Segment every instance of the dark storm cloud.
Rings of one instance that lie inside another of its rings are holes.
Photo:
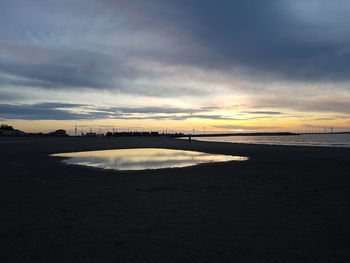
[[[4,59],[0,58],[0,85],[7,85],[24,86],[46,88],[112,88],[113,84],[113,78],[131,78],[137,75],[137,70],[130,70],[125,62],[117,57],[109,57],[97,51],[93,52],[89,52],[81,50],[73,50],[51,49],[49,55],[44,55],[44,57],[38,60],[34,59],[19,58],[13,59]],[[46,50],[41,52],[48,52]]]
[[[154,96],[178,96],[195,94],[192,89],[168,92],[179,88],[174,86],[168,89],[162,85],[146,87],[131,83],[125,85],[124,80],[163,78],[163,74],[140,68],[138,64],[129,64],[132,59],[146,59],[156,61],[164,65],[189,65],[197,68],[229,72],[233,68],[242,68],[252,78],[282,79],[304,81],[348,81],[350,74],[350,30],[348,26],[350,19],[343,15],[336,19],[336,14],[350,5],[347,1],[336,0],[329,5],[322,1],[317,1],[321,11],[330,6],[337,7],[330,13],[313,12],[313,16],[327,22],[320,23],[299,19],[292,7],[294,1],[282,0],[234,0],[200,0],[106,1],[15,1],[2,1],[0,15],[0,73],[7,75],[0,78],[0,85],[9,85],[48,88],[73,88],[114,89],[133,94],[146,94]]]
[[[0,90],[0,101],[4,102],[7,101],[14,101],[22,98],[24,97],[20,94],[14,93],[8,91],[4,91]]]
[[[163,85],[156,85],[134,84],[133,81],[140,78],[153,80],[158,78],[152,70],[142,69],[138,64],[132,65],[131,60],[154,55],[152,50],[160,53],[169,53],[153,47],[159,41],[157,32],[147,32],[148,28],[159,30],[155,23],[151,26],[151,13],[160,5],[154,2],[154,6],[143,1],[95,1],[91,0],[81,1],[23,1],[19,0],[11,1],[4,0],[1,5],[0,12],[0,86],[35,87],[53,89],[61,88],[70,89],[114,89],[125,93],[155,96],[172,96],[197,95],[201,94],[190,88],[176,87],[177,91]],[[151,39],[151,43],[147,43],[143,38]],[[154,20],[162,24],[160,18]],[[138,40],[139,35],[143,36]]]
[[[291,8],[293,2],[272,0],[258,1],[254,0],[218,1],[211,0],[205,1],[197,1],[175,1],[185,12],[189,14],[186,23],[186,28],[191,36],[198,44],[208,50],[208,55],[202,63],[209,67],[218,67],[243,66],[262,74],[269,74],[276,77],[297,80],[349,80],[350,72],[350,42],[348,37],[350,30],[346,25],[350,22],[348,17],[341,16],[333,23],[317,24],[299,19],[293,12]],[[349,7],[349,3],[342,1],[334,1],[333,6],[342,5],[332,11],[339,12]],[[321,1],[316,1],[321,9],[330,6]],[[334,15],[326,12],[319,13],[315,11],[313,16]],[[331,17],[322,17],[325,21],[334,19]],[[337,34],[333,33],[340,28],[344,30]]]
[[[0,117],[6,119],[44,120],[53,120],[104,119],[109,119],[140,120],[148,119],[159,120],[169,119],[167,120],[183,120],[196,118],[201,119],[211,119],[232,120],[230,118],[219,115],[209,115],[199,114],[202,112],[208,112],[208,108],[216,108],[214,107],[207,107],[195,109],[187,109],[160,107],[119,108],[97,108],[91,105],[83,104],[77,104],[53,102],[46,102],[48,103],[26,104],[0,104]],[[76,113],[80,109],[84,109],[84,113]]]
[[[258,1],[254,0],[208,0],[204,1],[200,0],[154,1],[106,1],[105,6],[118,6],[122,4],[132,13],[129,20],[135,27],[147,29],[151,28],[160,32],[173,32],[180,42],[186,44],[186,48],[180,47],[173,47],[162,50],[149,50],[142,54],[165,63],[183,64],[225,71],[232,67],[242,67],[251,73],[259,74],[256,77],[268,76],[272,78],[305,81],[318,81],[327,80],[345,81],[349,80],[350,56],[349,48],[350,44],[349,34],[350,30],[347,25],[350,21],[343,10],[347,10],[350,4],[345,1],[339,0],[334,1],[330,4],[322,1],[315,1],[318,10],[313,10],[309,17],[310,21],[301,19],[293,8],[293,4],[302,3],[300,12],[308,8],[303,6],[303,1],[273,0]],[[316,17],[321,22],[316,23],[311,20]],[[329,7],[334,7],[330,11],[326,12]]]
[[[18,59],[13,60],[0,58],[0,87],[12,86],[51,89],[68,89],[72,90],[91,89],[95,89],[116,90],[123,93],[161,97],[176,96],[174,97],[206,95],[209,91],[182,86],[176,83],[164,84],[154,83],[159,78],[164,78],[164,76],[148,70],[129,65],[128,61],[126,57],[113,55],[109,56],[98,51],[66,50],[58,50],[52,49],[50,55],[41,61]],[[134,84],[133,81],[139,78],[151,79],[150,84]]]
[[[195,114],[189,114],[185,115],[177,116],[175,115],[171,116],[167,119],[175,120],[179,120],[196,119],[202,119],[219,120],[233,120],[232,118],[223,116],[221,115],[213,115]]]
[[[86,114],[81,114],[59,109],[57,108],[73,107],[73,104],[68,104],[66,105],[62,104],[58,104],[42,103],[44,104],[24,105],[0,104],[0,117],[4,119],[12,119],[35,120],[67,120],[88,119],[92,119],[105,118],[109,116],[105,113],[100,113],[98,112]]]
[[[193,114],[187,114],[177,115],[173,114],[159,115],[152,115],[140,116],[124,114],[116,114],[112,117],[116,119],[133,120],[177,120],[200,119],[221,120],[237,120],[232,118],[219,115],[213,115]]]
[[[116,108],[117,113],[118,112],[125,113],[138,113],[142,114],[147,113],[161,113],[165,114],[178,113],[191,113],[207,111],[211,110],[216,107],[210,108],[208,109],[207,107],[196,109],[177,108],[155,107],[144,107],[132,108],[122,107],[120,108]]]
[[[49,102],[46,102],[42,103],[38,103],[33,105],[38,108],[51,109],[68,108],[73,108],[87,106],[89,105],[85,104],[79,104],[65,103]]]
[[[226,120],[237,120],[232,118],[221,115],[213,114],[202,114],[219,108],[217,107],[203,107],[195,109],[183,108],[161,107],[139,107],[137,108],[121,107],[118,108],[100,108],[96,109],[100,112],[103,112],[107,114],[112,118],[130,120],[144,120],[148,119],[157,120],[176,120],[199,119]]]

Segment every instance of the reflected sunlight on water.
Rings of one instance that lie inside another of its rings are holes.
[[[281,145],[304,146],[314,146],[337,147],[350,147],[350,134],[304,134],[300,135],[278,136],[237,136],[205,137],[193,137],[192,139],[201,141],[220,142],[240,143],[257,144]],[[183,139],[188,139],[184,137]]]
[[[78,152],[53,154],[50,156],[65,157],[70,158],[62,161],[67,164],[71,164],[82,165],[106,169],[127,170],[161,169],[162,168],[178,168],[196,165],[203,163],[213,162],[244,161],[249,159],[247,157],[226,155],[212,154],[202,152],[178,150],[154,148],[140,148],[136,149],[128,149],[108,150],[94,151]]]

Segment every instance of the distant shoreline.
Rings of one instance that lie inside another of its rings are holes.
[[[284,132],[260,132],[256,133],[226,133],[206,134],[190,134],[179,136],[177,137],[190,137],[188,136],[195,137],[213,137],[232,136],[294,136],[298,135],[315,134],[331,134],[329,135],[336,134],[350,134],[350,132],[338,132],[326,133],[306,132],[302,133]]]

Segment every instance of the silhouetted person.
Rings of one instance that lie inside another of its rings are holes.
[[[189,143],[191,143],[191,135],[189,135]]]

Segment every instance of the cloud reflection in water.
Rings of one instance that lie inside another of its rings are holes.
[[[162,168],[178,168],[196,165],[201,163],[216,162],[239,161],[244,161],[249,159],[247,157],[226,155],[212,154],[202,152],[178,150],[154,148],[140,148],[136,149],[126,149],[110,150],[92,151],[54,154],[51,156],[66,157],[70,158],[63,161],[68,164],[82,165],[106,169],[127,170],[161,169]]]

